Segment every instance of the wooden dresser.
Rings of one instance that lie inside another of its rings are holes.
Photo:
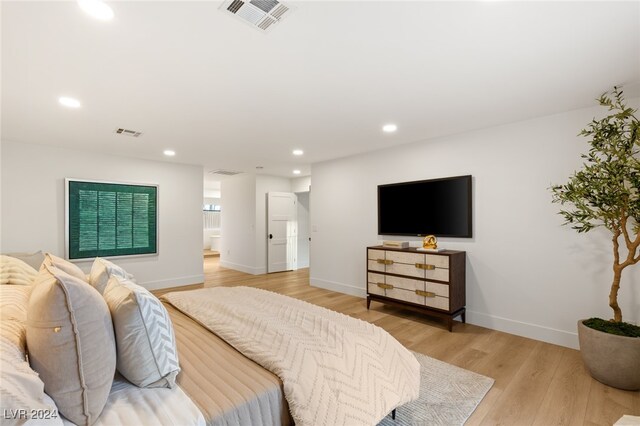
[[[401,249],[382,246],[367,247],[367,309],[369,309],[371,300],[420,311],[428,315],[446,319],[450,331],[452,331],[453,319],[459,315],[465,323],[465,279],[466,251],[456,251],[426,252],[411,248]]]

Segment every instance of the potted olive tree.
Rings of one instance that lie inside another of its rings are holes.
[[[553,201],[562,205],[560,213],[565,219],[565,225],[569,225],[579,233],[584,233],[601,226],[611,231],[613,255],[613,275],[609,296],[609,305],[613,311],[613,318],[609,320],[595,318],[577,321],[581,355],[587,368],[593,377],[608,385],[622,389],[633,390],[640,389],[640,327],[622,322],[622,312],[618,302],[618,294],[622,281],[624,270],[640,263],[640,126],[635,114],[637,110],[627,107],[621,90],[615,86],[612,92],[603,94],[598,100],[600,105],[608,109],[609,115],[599,120],[595,119],[579,134],[589,138],[589,153],[581,155],[585,162],[582,168],[571,176],[565,185],[552,185]],[[624,282],[624,285],[638,285],[638,282]]]

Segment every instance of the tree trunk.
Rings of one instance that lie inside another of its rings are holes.
[[[613,322],[622,322],[622,313],[617,301],[617,297],[619,289],[621,278],[622,268],[618,265],[614,265],[614,276],[609,297],[609,306],[613,309],[614,315]]]

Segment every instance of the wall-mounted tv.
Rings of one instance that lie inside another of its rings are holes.
[[[472,175],[380,185],[378,187],[378,235],[416,236],[435,235],[439,237],[472,238]]]

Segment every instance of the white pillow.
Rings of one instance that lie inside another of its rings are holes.
[[[49,253],[45,253],[45,257],[41,267],[41,271],[45,265],[54,267],[84,282],[88,282],[86,276],[82,270],[76,265],[67,260],[61,258],[56,256]]]
[[[135,282],[133,275],[127,272],[119,266],[105,259],[97,257],[94,261],[89,276],[89,283],[102,294],[104,293],[107,283],[112,276],[126,279],[130,281]]]
[[[0,255],[0,285],[4,285],[6,284],[30,286],[37,275],[37,271],[23,261],[19,259],[6,255]]]
[[[117,370],[132,383],[140,387],[174,387],[177,374],[180,370],[175,336],[172,324],[167,311],[160,301],[146,289],[126,279],[111,277],[108,282],[103,295],[109,307],[114,325],[117,351]]]

